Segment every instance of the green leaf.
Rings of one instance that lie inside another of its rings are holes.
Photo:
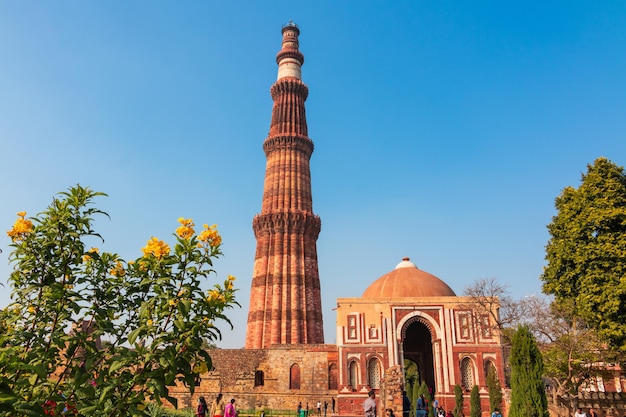
[[[181,314],[185,316],[187,316],[188,315],[191,308],[191,304],[189,300],[187,299],[183,299],[178,303],[178,307]]]
[[[128,336],[128,342],[132,345],[134,345],[137,338],[140,334],[142,332],[142,328],[140,327],[130,332]]]

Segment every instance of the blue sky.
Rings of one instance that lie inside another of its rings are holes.
[[[198,223],[217,223],[224,240],[224,256],[216,263],[220,282],[228,273],[236,276],[242,308],[231,311],[234,332],[223,326],[222,347],[243,347],[255,244],[250,222],[261,206],[265,159],[261,146],[268,132],[272,103],[268,90],[276,78],[281,26],[291,19],[301,27],[300,47],[305,56],[303,80],[311,90],[306,104],[310,138],[316,143],[311,162],[314,210],[323,219],[318,248],[326,342],[334,343],[336,298],[360,296],[368,285],[408,255],[417,266],[443,279],[459,294],[476,279],[493,277],[508,286],[515,299],[540,292],[548,223],[554,214],[554,198],[568,185],[577,186],[586,165],[601,155],[620,165],[626,164],[626,3],[571,1],[542,2],[352,1],[281,2],[139,1],[79,2],[62,0],[53,2],[0,2],[0,224],[8,231],[21,209],[32,215],[44,209],[54,194],[78,183],[109,194],[97,204],[112,217],[96,223],[106,242],[101,247],[133,260],[152,235],[171,241],[177,217],[191,217]],[[0,235],[0,283],[9,276],[9,238]],[[9,303],[8,287],[0,288],[0,307]]]

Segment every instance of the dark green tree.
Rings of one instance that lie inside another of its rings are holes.
[[[455,407],[453,412],[455,417],[461,417],[463,414],[464,403],[463,390],[461,386],[457,384],[454,388],[455,398]]]
[[[481,407],[480,396],[479,392],[478,385],[474,385],[471,390],[470,395],[470,417],[480,417],[482,412]]]
[[[526,325],[520,325],[513,338],[510,360],[511,366],[511,403],[508,417],[548,417],[547,400],[542,378],[544,371],[543,359],[534,338]]]
[[[412,412],[414,416],[415,414],[415,410],[417,405],[417,401],[419,397],[420,393],[420,385],[418,380],[417,379],[413,385],[413,389],[411,398],[412,404]]]
[[[411,402],[413,409],[416,402],[416,398],[418,394],[417,389],[419,385],[419,372],[417,368],[417,364],[413,361],[408,359],[404,359],[405,388],[408,397]],[[414,410],[411,410],[410,416],[414,415]]]
[[[605,158],[598,158],[592,165],[588,165],[587,173],[582,175],[582,183],[578,188],[566,187],[556,199],[555,204],[557,212],[548,226],[550,239],[546,247],[546,259],[548,263],[541,277],[544,292],[555,296],[557,302],[572,302],[575,314],[581,317],[614,347],[626,352],[626,296],[626,175],[623,169]]]
[[[494,366],[490,365],[487,372],[486,384],[488,389],[490,408],[490,412],[493,412],[496,408],[500,409],[502,401],[502,392],[500,383],[498,379],[496,370]]]

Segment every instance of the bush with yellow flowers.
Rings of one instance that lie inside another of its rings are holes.
[[[193,220],[180,218],[172,246],[154,236],[149,239],[139,258],[131,260],[87,246],[86,242],[102,237],[93,229],[94,216],[107,215],[93,206],[94,198],[105,195],[80,186],[75,186],[57,196],[43,213],[29,219],[21,211],[12,229],[7,232],[12,241],[11,261],[14,269],[9,278],[13,302],[0,313],[0,416],[69,415],[96,416],[141,416],[148,412],[146,403],[167,400],[176,406],[176,400],[168,395],[168,387],[183,383],[192,391],[198,374],[211,369],[211,358],[204,348],[221,337],[216,321],[231,325],[224,311],[237,305],[232,275],[207,289],[206,282],[216,277],[212,262],[221,255],[221,238],[215,226],[205,225],[197,234]]]

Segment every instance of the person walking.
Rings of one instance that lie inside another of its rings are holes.
[[[223,417],[224,415],[225,409],[225,405],[223,400],[223,396],[220,392],[216,397],[216,399],[212,402],[211,407],[211,412],[210,417]]]
[[[196,414],[197,417],[207,417],[208,407],[207,403],[204,397],[202,395],[198,400],[198,404]]]
[[[403,403],[402,413],[403,417],[408,417],[410,416],[411,404],[410,400],[407,395],[407,392],[403,390],[402,393],[402,405]]]
[[[226,404],[225,409],[224,417],[236,417],[237,413],[235,406],[235,398],[231,399],[229,403]]]
[[[364,402],[363,404],[364,414],[365,417],[375,417],[377,416],[376,411],[377,406],[376,404],[375,395],[375,391],[371,389],[368,393],[368,397]]]
[[[415,416],[418,417],[424,417],[428,414],[427,403],[426,399],[425,399],[423,394],[420,394],[420,395],[417,401]]]

